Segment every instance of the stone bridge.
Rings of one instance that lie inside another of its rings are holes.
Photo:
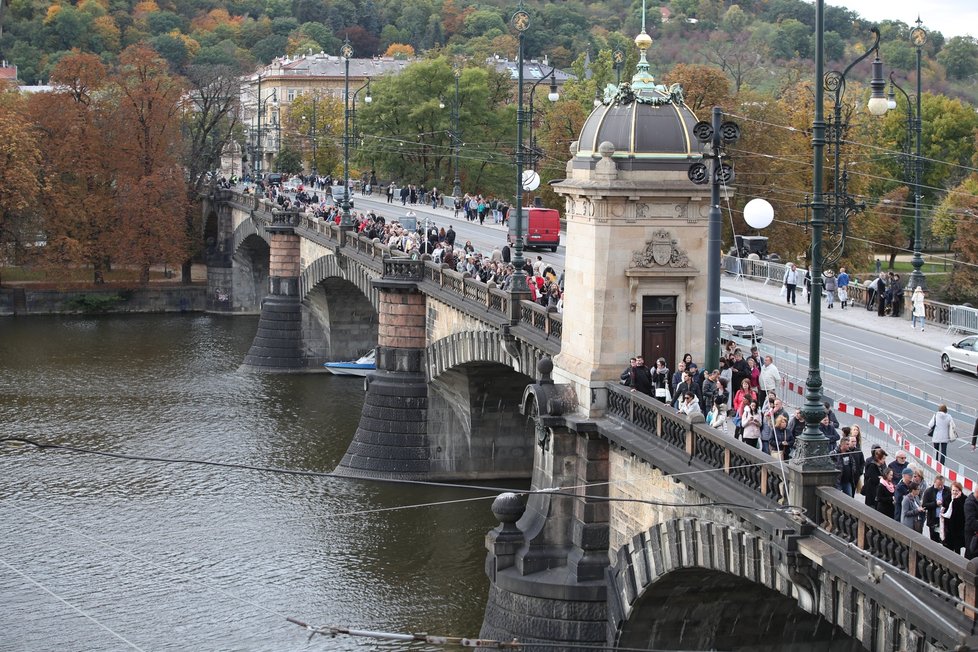
[[[377,347],[378,370],[370,376],[359,428],[337,471],[352,476],[446,480],[530,477],[530,492],[501,495],[492,506],[501,524],[487,536],[490,589],[482,637],[523,642],[527,649],[600,649],[891,650],[919,652],[975,649],[978,567],[832,488],[835,473],[778,461],[704,424],[700,416],[688,421],[657,401],[608,380],[610,371],[583,378],[559,369],[569,347],[576,360],[595,359],[617,330],[633,330],[645,282],[679,292],[678,305],[690,305],[682,292],[696,290],[691,270],[681,268],[682,282],[671,287],[658,269],[628,270],[630,302],[607,303],[603,320],[575,310],[575,333],[563,334],[561,316],[431,263],[395,257],[385,247],[313,218],[275,211],[247,196],[225,193],[204,204],[208,220],[210,309],[221,312],[261,312],[257,336],[243,366],[268,371],[303,371]],[[568,282],[601,274],[574,274],[568,269]],[[591,241],[570,233],[570,243]],[[573,205],[598,212],[577,198]],[[621,292],[609,281],[607,293]]]
[[[487,536],[487,572],[492,583],[482,637],[502,640],[519,639],[529,649],[549,650],[554,643],[660,650],[822,650],[923,651],[976,649],[975,614],[978,566],[831,487],[833,475],[801,471],[706,425],[699,414],[688,420],[657,401],[609,381],[598,393],[604,415],[590,419],[563,413],[572,390],[551,380],[549,360],[542,362],[541,380],[527,389],[520,409],[535,420],[538,441],[530,493],[500,495],[492,509],[502,523]]]
[[[346,473],[447,480],[528,477],[532,458],[532,426],[519,413],[519,401],[539,359],[559,353],[562,315],[428,261],[413,261],[383,245],[310,216],[276,211],[271,204],[237,192],[221,191],[203,203],[208,236],[208,306],[216,312],[261,314],[257,335],[243,365],[247,369],[275,372],[321,371],[325,361],[356,359],[369,350],[378,348],[378,372],[370,381],[361,424],[339,471]]]

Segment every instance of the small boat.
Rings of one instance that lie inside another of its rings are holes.
[[[355,361],[345,362],[328,362],[323,365],[326,369],[335,375],[343,375],[365,377],[368,372],[376,369],[375,354],[375,350],[370,350],[367,354]]]

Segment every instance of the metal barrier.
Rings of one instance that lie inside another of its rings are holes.
[[[956,330],[967,333],[978,334],[978,310],[961,306],[955,306],[925,299],[925,313],[927,322],[948,327],[948,330]],[[786,267],[784,263],[776,263],[760,260],[745,259],[727,255],[723,257],[722,266],[725,272],[762,282],[766,284],[773,281],[779,283],[783,280]],[[853,281],[849,286],[849,301],[855,305],[865,305],[868,293],[866,286]],[[910,318],[909,303],[911,289],[906,287],[903,298],[903,314]],[[804,270],[799,269],[803,274]]]
[[[950,322],[948,327],[948,331],[954,330],[965,333],[974,334],[978,334],[978,310],[962,306],[950,306]]]

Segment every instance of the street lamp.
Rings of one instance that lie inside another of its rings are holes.
[[[619,49],[615,49],[612,56],[613,64],[616,74],[616,87],[620,87],[621,83],[621,75],[625,60],[625,54],[623,50]]]
[[[349,61],[353,54],[353,49],[347,38],[341,49],[341,55],[345,62],[344,75],[344,191],[340,229],[348,230],[352,228],[352,221],[350,211],[349,184],[349,126],[350,121],[349,94]]]
[[[356,100],[358,95],[361,91],[366,90],[364,101],[367,105],[372,103],[372,97],[370,93],[370,80],[368,79],[364,85],[359,88],[353,93],[352,100],[352,105],[351,116],[353,137],[356,139],[358,135],[357,133],[356,120]]]
[[[528,118],[531,167],[535,170],[538,157],[538,152],[533,134],[534,120],[534,94],[537,87],[549,77],[550,83],[550,89],[547,98],[552,104],[559,100],[559,95],[555,77],[556,65],[549,72],[545,74],[537,81],[532,86],[529,95],[529,107]]]
[[[255,171],[260,178],[263,171],[264,156],[262,119],[267,105],[270,100],[273,105],[277,105],[277,89],[273,89],[269,95],[262,99],[261,86],[263,77],[260,73],[257,77],[257,135],[256,139],[257,145],[257,156],[255,162]]]
[[[875,116],[885,115],[889,103],[884,95],[885,83],[882,72],[882,62],[879,56],[880,31],[874,26],[870,31],[876,36],[873,45],[841,72],[831,71],[825,75],[824,82],[825,89],[834,92],[833,119],[830,126],[832,137],[834,168],[831,218],[829,223],[839,240],[832,257],[833,261],[841,257],[845,242],[849,216],[865,210],[865,203],[858,203],[847,193],[848,172],[841,169],[841,155],[843,140],[849,125],[842,117],[843,99],[846,88],[847,75],[854,67],[872,54],[875,54],[872,66],[873,77],[870,83],[872,94],[867,106],[870,113]],[[823,264],[829,262],[823,259]]]
[[[921,152],[922,148],[922,114],[921,63],[922,47],[927,41],[927,32],[921,27],[922,23],[919,15],[915,27],[909,34],[916,51],[916,113],[914,117],[910,112],[909,96],[907,97],[908,107],[908,133],[912,126],[916,140],[912,174],[914,198],[914,236],[912,264],[913,268],[909,278],[909,287],[914,288],[918,286],[926,287],[925,277],[922,271],[922,267],[924,263],[921,253],[922,246],[921,229],[921,204],[922,162]],[[907,151],[909,157],[909,137]],[[901,92],[906,96],[901,87]]]
[[[461,140],[460,127],[460,111],[459,82],[462,70],[460,66],[456,63],[453,67],[454,86],[455,94],[452,110],[452,136],[454,159],[454,171],[453,198],[460,198],[461,194],[461,189],[459,165]]]
[[[834,468],[829,456],[829,443],[818,427],[825,414],[820,367],[820,326],[822,285],[822,234],[827,206],[823,196],[823,163],[825,143],[824,92],[827,88],[836,91],[836,108],[838,112],[845,83],[845,75],[857,63],[876,50],[877,56],[873,66],[874,78],[872,83],[873,95],[868,109],[875,115],[884,112],[887,104],[883,91],[885,83],[882,78],[882,65],[878,57],[879,32],[874,29],[876,44],[841,74],[824,75],[824,0],[816,0],[816,40],[815,53],[816,75],[813,132],[813,169],[812,218],[810,222],[812,233],[811,256],[811,289],[809,367],[805,385],[805,402],[801,410],[806,422],[805,429],[796,440],[796,450],[791,463],[802,471],[827,471]],[[842,125],[836,122],[836,129]]]
[[[529,14],[525,11],[521,0],[518,9],[513,15],[511,21],[518,34],[518,54],[517,58],[518,72],[517,97],[517,140],[515,156],[516,164],[516,199],[514,229],[514,252],[513,263],[515,270],[511,283],[510,290],[513,295],[528,294],[529,290],[526,273],[524,269],[525,262],[523,256],[523,216],[522,205],[523,183],[523,125],[524,121],[523,100],[524,72],[523,56],[524,34],[530,23]]]

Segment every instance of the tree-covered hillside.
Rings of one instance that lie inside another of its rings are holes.
[[[106,64],[114,61],[125,47],[142,41],[151,45],[179,72],[192,63],[234,64],[246,69],[277,56],[322,50],[335,55],[343,38],[350,38],[358,57],[382,54],[395,44],[410,45],[418,54],[438,48],[477,59],[495,53],[512,56],[516,47],[508,21],[517,3],[507,0],[105,0],[1,0],[0,57],[18,66],[22,83],[44,83],[57,61],[73,48],[99,55]],[[727,66],[738,87],[743,84],[766,86],[799,59],[809,59],[813,49],[814,7],[804,0],[673,0],[666,2],[649,1],[648,28],[657,42],[650,55],[661,73],[678,63],[714,63]],[[641,0],[553,1],[527,0],[533,23],[524,38],[527,56],[545,56],[565,67],[586,50],[593,54],[611,44],[630,41],[640,28]],[[925,47],[928,89],[972,97],[978,65],[978,44],[971,38],[946,39],[934,32]],[[850,46],[864,36],[869,25],[850,10],[826,6],[826,46],[829,59],[839,60]],[[905,22],[882,23],[884,58],[893,69],[911,69],[914,55]]]

